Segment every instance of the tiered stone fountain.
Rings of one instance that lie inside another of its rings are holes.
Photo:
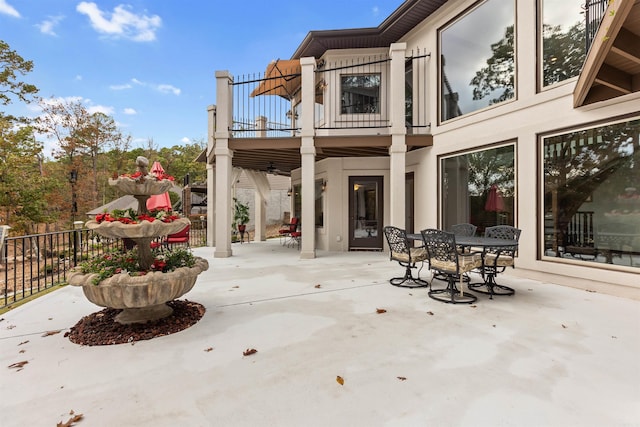
[[[182,267],[167,273],[150,271],[144,275],[132,276],[126,273],[116,274],[96,284],[91,283],[96,274],[83,274],[78,271],[71,272],[68,280],[70,285],[81,286],[88,300],[99,306],[123,310],[116,317],[116,321],[123,324],[140,323],[155,320],[171,315],[173,310],[166,303],[180,297],[192,289],[199,274],[208,269],[208,262],[203,258],[195,257],[195,265],[191,267]],[[167,223],[158,220],[151,222],[145,220],[135,224],[125,224],[117,221],[99,223],[95,220],[87,221],[86,227],[105,237],[116,238],[129,238],[136,242],[140,267],[148,271],[153,263],[154,258],[151,248],[151,241],[156,237],[176,233],[190,224],[189,218],[181,218]],[[147,213],[146,202],[151,195],[161,194],[169,190],[173,184],[172,180],[164,179],[159,180],[147,173],[148,159],[138,156],[137,163],[140,174],[135,178],[124,176],[109,180],[109,184],[116,187],[124,193],[133,195],[138,201],[138,215]]]

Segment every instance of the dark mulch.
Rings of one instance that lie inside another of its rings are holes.
[[[168,335],[187,329],[199,321],[207,310],[200,304],[188,301],[175,300],[166,303],[174,309],[171,315],[155,321],[145,323],[123,325],[114,320],[115,316],[123,310],[108,308],[84,317],[65,334],[73,343],[90,346],[107,345],[130,343],[142,340],[146,340],[161,336]]]

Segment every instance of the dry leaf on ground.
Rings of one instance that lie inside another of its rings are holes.
[[[337,376],[336,379],[336,380],[340,385],[344,385],[344,380],[341,376]]]
[[[248,349],[243,352],[243,355],[246,356],[248,356],[257,353],[257,350],[252,348],[253,349]]]
[[[207,352],[211,352],[213,349],[213,347],[208,347],[210,348],[207,348],[203,351]]]
[[[407,378],[406,377],[398,376],[397,379],[399,379],[401,381],[406,381]]]
[[[29,363],[29,362],[25,360],[23,361],[14,363],[8,366],[8,368],[12,369],[16,369],[21,370],[24,366],[25,365]]]
[[[315,288],[321,288],[321,286],[322,285],[319,284],[315,285]]]
[[[74,425],[74,423],[75,423],[83,419],[83,414],[76,414],[75,415],[73,411],[70,412],[71,418],[65,422],[58,422],[55,427],[70,427]]]
[[[379,314],[385,313],[388,311],[385,309],[377,308],[376,311]]]
[[[42,337],[47,337],[53,335],[55,335],[61,332],[61,330],[55,330],[53,331],[48,331],[43,334]]]

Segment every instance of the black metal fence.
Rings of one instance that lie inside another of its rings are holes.
[[[329,61],[319,60],[315,72],[314,129],[356,129],[389,127],[390,81],[390,59],[388,54],[376,54],[367,56]],[[232,136],[238,138],[277,137],[298,136],[301,129],[300,93],[301,75],[300,65],[293,61],[278,61],[270,64],[265,73],[256,73],[236,76],[232,84],[233,111]],[[409,52],[405,60],[405,121],[410,133],[421,127],[428,127],[426,106],[428,98],[426,69],[430,54],[423,49],[416,49]]]
[[[0,309],[55,286],[66,282],[68,272],[80,262],[116,249],[121,250],[126,249],[122,239],[111,239],[99,235],[92,230],[80,229],[14,237],[7,237],[0,249]],[[190,235],[190,247],[206,246],[206,220],[192,220]]]
[[[609,0],[587,0],[584,4],[586,28],[586,51],[588,51],[594,39],[607,7]]]

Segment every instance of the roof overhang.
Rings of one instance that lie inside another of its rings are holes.
[[[640,0],[619,0],[609,2],[601,23],[588,52],[574,91],[574,107],[578,107],[640,91]]]
[[[397,42],[410,31],[444,4],[448,0],[406,0],[396,10],[377,27],[318,31],[310,31],[292,56],[292,58],[312,57],[321,58],[327,50],[338,49],[371,48],[388,47],[393,43]]]
[[[301,137],[292,137],[288,138],[229,138],[229,147],[233,152],[232,165],[240,168],[267,172],[281,175],[290,176],[291,171],[301,167],[301,158],[300,151]],[[315,136],[314,143],[316,151],[315,160],[319,161],[327,158],[340,157],[388,157],[391,143],[391,135],[370,135],[368,136]],[[432,146],[433,142],[432,135],[406,135],[407,150],[409,151],[424,147]],[[203,151],[196,161],[206,161],[206,153]]]

